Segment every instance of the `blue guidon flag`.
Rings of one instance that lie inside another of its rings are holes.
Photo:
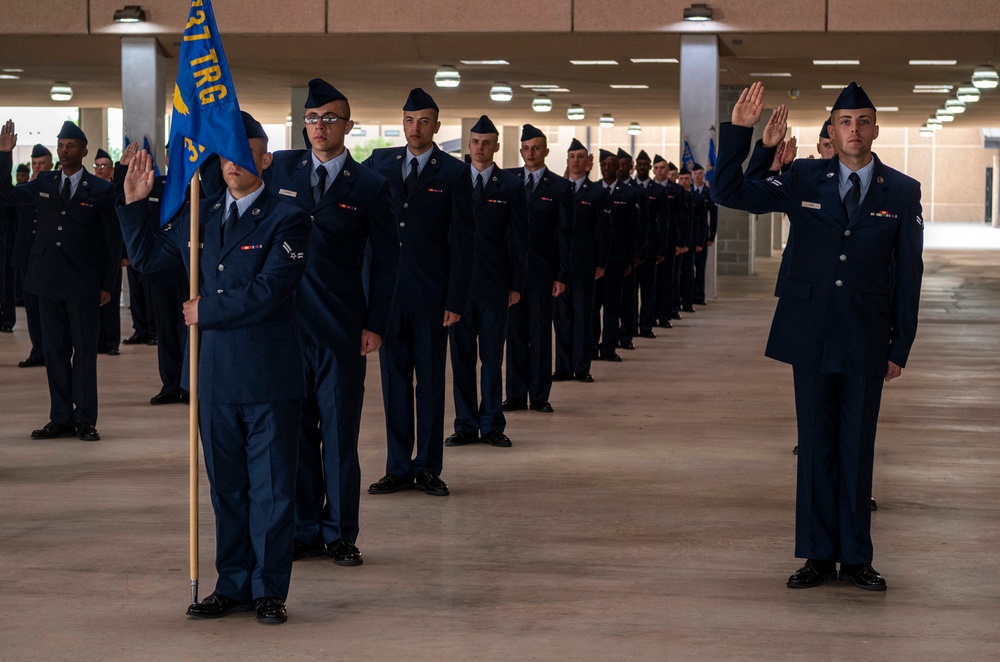
[[[233,82],[228,67],[210,0],[191,0],[188,19],[184,30],[174,91],[170,138],[169,170],[161,205],[161,225],[166,225],[184,204],[185,188],[206,158],[215,153],[256,174],[256,169],[243,125]]]
[[[686,168],[690,171],[693,167],[695,163],[691,147],[686,136],[685,135],[683,142],[683,149],[681,158],[682,164],[682,168]]]

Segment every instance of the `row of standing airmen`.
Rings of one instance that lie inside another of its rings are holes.
[[[217,590],[187,611],[192,617],[215,617],[254,605],[262,622],[283,622],[292,560],[327,554],[339,565],[361,565],[357,542],[361,482],[358,445],[367,353],[379,350],[388,452],[385,476],[368,488],[369,495],[416,489],[436,497],[450,494],[442,478],[443,448],[479,441],[506,448],[504,410],[554,411],[549,401],[552,381],[592,382],[591,360],[622,361],[617,349],[632,349],[634,336],[650,337],[704,299],[705,256],[714,238],[717,215],[699,166],[689,174],[656,155],[599,152],[600,181],[588,179],[594,163],[586,147],[574,139],[567,153],[567,178],[548,169],[545,133],[526,124],[520,139],[524,167],[503,170],[494,164],[499,131],[484,115],[469,134],[469,166],[439,150],[433,139],[440,127],[435,101],[419,87],[411,91],[402,110],[406,147],[379,149],[360,165],[343,145],[353,125],[348,98],[322,79],[313,79],[305,106],[307,149],[266,153],[266,133],[245,113],[243,122],[264,183],[229,161],[203,168],[202,296],[186,302],[185,285],[174,285],[175,325],[198,323],[203,331],[200,374],[201,432],[217,521]],[[32,437],[96,436],[96,360],[96,340],[84,346],[64,326],[96,327],[97,293],[112,285],[122,241],[112,210],[116,200],[128,258],[140,273],[184,273],[189,229],[184,212],[161,232],[156,222],[164,178],[154,178],[146,153],[128,154],[132,164],[117,193],[85,178],[68,201],[59,198],[67,171],[4,191],[6,201],[35,208],[39,231],[30,263],[27,289],[63,305],[72,294],[33,286],[30,271],[60,271],[60,282],[77,266],[57,239],[68,214],[86,233],[88,293],[93,319],[69,315],[52,323],[41,305],[45,355],[53,404],[50,423]],[[450,338],[456,415],[454,434],[444,439],[445,365]],[[10,169],[11,125],[0,139],[0,167]],[[59,133],[62,142],[87,139],[70,123]],[[505,344],[507,363],[506,400],[501,394]],[[477,396],[477,353],[481,368],[481,393]]]

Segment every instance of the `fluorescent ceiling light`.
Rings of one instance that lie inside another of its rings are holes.
[[[792,74],[788,72],[764,72],[762,73],[751,73],[750,76],[755,77],[791,77]]]
[[[920,137],[932,137],[934,133],[933,129],[922,127],[919,132]]]
[[[633,136],[641,134],[642,130],[640,124],[636,122],[632,122],[628,127],[627,131],[628,135],[632,135]]]
[[[953,113],[958,114],[964,113],[966,109],[965,103],[959,100],[955,99],[950,99],[945,101],[945,107],[953,112]]]
[[[549,112],[552,110],[553,104],[552,100],[548,97],[544,95],[539,95],[532,100],[532,109],[536,112]]]
[[[500,59],[493,60],[460,60],[460,63],[464,65],[507,65],[511,64],[506,60]]]
[[[599,126],[602,128],[613,128],[615,124],[614,117],[609,114],[605,114],[600,117],[599,122]]]
[[[629,85],[625,84],[611,84],[608,86],[612,89],[649,89],[649,86],[644,84]]]
[[[5,74],[0,74],[0,80],[17,80],[21,77],[15,74],[3,73]]]
[[[72,99],[73,94],[73,90],[67,83],[57,82],[52,87],[50,90],[50,98],[54,101],[68,101]]]
[[[675,64],[679,63],[679,60],[675,58],[630,58],[630,62],[639,64],[650,63],[658,63]]]
[[[5,73],[23,73],[25,69],[19,68],[4,68],[2,71]]]
[[[1000,82],[1000,75],[995,68],[988,65],[982,65],[976,67],[971,79],[974,86],[980,89],[993,89],[997,87]]]
[[[583,120],[585,117],[585,112],[583,107],[578,104],[571,104],[567,110],[567,118],[574,121]]]
[[[831,84],[824,84],[820,87],[825,90],[842,90],[847,85]]]
[[[961,85],[957,91],[957,99],[966,103],[974,103],[979,101],[981,95],[979,89],[971,85]]]
[[[529,89],[541,91],[551,89],[555,89],[559,87],[558,85],[548,84],[523,84],[519,86],[525,89]]]
[[[817,66],[853,66],[860,65],[860,60],[817,60],[813,59],[812,63]]]
[[[952,66],[957,64],[957,60],[909,60],[909,65],[918,66]]]
[[[592,66],[599,65],[618,65],[618,62],[615,60],[570,60],[570,63],[574,65]]]
[[[564,93],[569,92],[571,91],[567,88],[548,88],[550,89],[542,90],[549,93]]]
[[[953,87],[953,85],[943,84],[914,84],[914,90],[922,89],[923,90],[933,90],[942,89],[951,90]]]
[[[899,108],[898,106],[881,106],[876,108],[876,112],[898,112]]]

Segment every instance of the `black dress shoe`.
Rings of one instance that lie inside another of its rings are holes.
[[[443,482],[439,476],[432,474],[426,470],[422,470],[416,474],[415,483],[415,488],[431,496],[449,496],[449,491],[448,486]]]
[[[327,554],[332,558],[334,564],[347,567],[359,566],[364,563],[359,550],[354,544],[342,539],[338,539],[327,544],[326,549]]]
[[[872,497],[870,500],[870,511],[877,511],[878,507],[875,499]]]
[[[127,345],[140,344],[144,344],[148,341],[149,337],[144,334],[136,333],[127,338],[122,340],[122,344]]]
[[[641,337],[651,339],[655,339],[656,337],[655,333],[651,330],[647,330],[649,331],[640,331],[638,335]]]
[[[171,394],[162,392],[150,398],[150,405],[161,405],[185,402],[181,394]]]
[[[117,348],[109,348],[98,352],[110,356],[119,356],[121,351]]]
[[[388,494],[403,490],[411,489],[415,486],[413,480],[399,477],[391,474],[386,474],[383,478],[368,487],[368,494]]]
[[[599,357],[599,360],[611,362],[622,362],[622,357],[613,351],[609,352],[602,352]]]
[[[682,317],[679,313],[679,311],[672,312],[671,319],[672,320],[680,320],[683,318]]]
[[[838,576],[835,562],[809,559],[806,563],[789,578],[786,584],[788,588],[809,588],[818,586],[829,581],[836,580]]]
[[[695,300],[694,299],[693,304],[704,306],[707,306],[707,302],[703,299],[701,300]]]
[[[35,367],[42,367],[46,364],[43,357],[34,358],[29,357],[19,362],[18,367],[22,368]]]
[[[462,431],[458,431],[451,435],[445,439],[444,445],[449,447],[462,446],[477,442],[478,440],[478,433],[470,433]]]
[[[297,539],[293,543],[293,561],[309,558],[313,558],[326,555],[327,551],[326,547],[321,545],[309,545]]]
[[[179,397],[181,402],[185,404],[190,404],[190,393],[186,391],[181,391]]]
[[[512,441],[501,431],[495,430],[483,435],[482,440],[489,445],[497,447],[512,447]]]
[[[851,565],[845,564],[841,564],[840,573],[840,580],[853,583],[855,587],[873,591],[885,591],[887,588],[886,582],[878,572],[877,573],[869,563]]]
[[[799,446],[797,445],[793,448],[792,453],[794,455],[798,455],[799,453]]]
[[[220,618],[234,612],[242,612],[249,611],[254,608],[249,604],[237,601],[221,594],[213,593],[200,602],[191,604],[186,612],[187,616],[195,618]]]
[[[77,433],[76,427],[72,426],[58,424],[51,421],[41,429],[32,431],[31,436],[32,439],[51,439],[66,436],[75,436]]]
[[[630,350],[635,350],[635,346],[633,342],[629,341],[619,341],[618,347],[622,349],[632,351]]]
[[[682,306],[681,311],[688,313],[695,313],[696,311],[693,306]]]
[[[0,326],[0,332],[5,333],[13,333],[13,326],[9,325],[2,325],[4,326]]]
[[[590,383],[594,382],[592,375],[588,372],[577,372],[574,376],[577,382]]]
[[[672,323],[668,320],[664,320],[655,325],[660,328],[673,328],[673,327]]]
[[[533,411],[544,413],[553,413],[554,409],[548,401],[537,401],[531,403],[530,408]]]
[[[149,336],[145,342],[146,345],[150,346],[154,346],[158,345],[158,340],[156,336]]]
[[[552,382],[558,382],[569,381],[574,379],[574,375],[571,373],[554,372],[552,375]]]
[[[528,406],[527,398],[521,399],[515,399],[509,398],[501,403],[501,407],[503,411],[507,412],[511,411],[526,410]]]
[[[287,620],[287,613],[285,605],[283,601],[277,598],[270,597],[255,599],[256,620],[260,623],[267,624],[284,624]]]
[[[97,441],[101,439],[100,435],[93,425],[88,423],[79,423],[76,428],[77,435],[80,440],[90,442]]]

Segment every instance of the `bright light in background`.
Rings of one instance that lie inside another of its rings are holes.
[[[0,122],[10,119],[15,123],[15,130],[18,136],[18,144],[13,154],[14,164],[30,162],[30,153],[33,145],[39,143],[46,145],[55,155],[56,138],[65,120],[79,122],[79,108],[73,107],[0,107]]]
[[[123,127],[123,110],[120,108],[108,108],[107,115],[107,125],[106,132],[108,143],[108,148],[107,150],[112,157],[113,161],[117,162],[120,158],[124,148]]]

